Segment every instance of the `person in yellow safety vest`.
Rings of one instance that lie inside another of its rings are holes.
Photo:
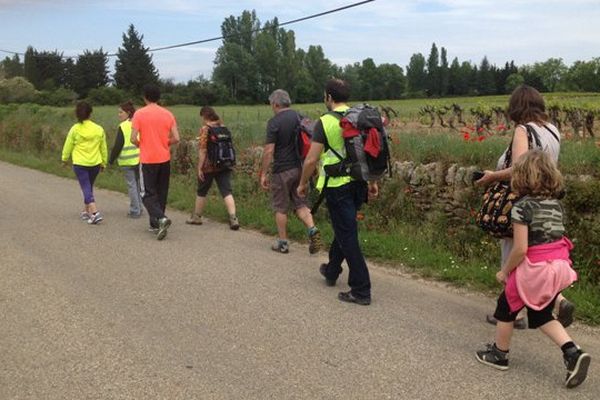
[[[328,263],[321,265],[319,270],[328,286],[334,286],[342,270],[341,264],[345,260],[349,269],[348,284],[351,290],[338,293],[338,300],[368,306],[371,302],[371,285],[369,272],[359,244],[357,216],[358,211],[369,195],[372,199],[378,195],[378,182],[367,182],[355,180],[349,176],[331,176],[326,180],[324,167],[338,163],[339,159],[330,149],[334,149],[338,154],[345,154],[345,146],[339,119],[333,112],[343,116],[350,107],[346,104],[350,96],[350,88],[347,82],[339,79],[332,79],[326,83],[324,101],[329,112],[322,116],[316,123],[309,151],[304,162],[302,174],[297,190],[299,196],[306,195],[308,183],[320,159],[320,171],[317,189],[323,192],[331,221],[334,237],[330,247]]]
[[[109,164],[113,164],[115,159],[123,171],[127,186],[130,200],[130,206],[127,216],[131,218],[139,218],[142,214],[142,201],[140,179],[140,169],[139,165],[140,159],[139,155],[140,153],[139,148],[131,142],[131,132],[132,128],[131,119],[135,112],[135,108],[130,100],[120,105],[118,113],[119,120],[121,121],[110,156]]]

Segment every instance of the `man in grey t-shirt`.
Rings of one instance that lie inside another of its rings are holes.
[[[287,226],[288,212],[291,204],[297,215],[306,227],[309,240],[309,254],[315,254],[321,247],[320,232],[315,226],[306,198],[297,194],[296,189],[300,180],[302,163],[297,146],[300,120],[299,114],[290,108],[291,102],[289,94],[285,90],[277,89],[268,98],[275,116],[267,122],[266,142],[263,153],[260,183],[262,188],[271,191],[271,200],[278,232],[278,239],[271,249],[281,253],[288,253]],[[268,172],[272,162],[272,169],[271,178],[269,182]]]

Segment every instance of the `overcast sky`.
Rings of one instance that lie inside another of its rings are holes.
[[[310,45],[322,44],[326,56],[340,66],[370,57],[377,63],[396,63],[404,68],[413,53],[422,52],[427,58],[432,42],[447,49],[450,62],[454,57],[478,63],[486,54],[491,63],[500,64],[513,59],[518,65],[559,57],[569,64],[576,60],[589,60],[600,55],[600,0],[428,0],[378,0],[329,16],[287,26],[296,32],[296,46],[305,49]],[[28,44],[39,50],[60,50],[66,55],[77,55],[85,49],[102,49],[114,53],[122,42],[122,34],[131,22],[144,37],[144,44],[150,48],[219,36],[222,20],[231,15],[239,16],[244,9],[255,9],[260,20],[265,21],[277,16],[281,22],[354,3],[359,0],[304,0],[300,1],[258,0],[223,0],[219,1],[165,0],[0,0],[0,49],[24,52]],[[153,59],[162,77],[184,82],[201,74],[210,78],[216,50],[221,42],[212,43],[154,53]]]

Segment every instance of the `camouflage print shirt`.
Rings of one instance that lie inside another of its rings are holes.
[[[520,223],[528,225],[528,246],[532,246],[552,242],[560,239],[563,237],[565,230],[563,223],[563,217],[564,209],[557,199],[538,198],[526,196],[514,204],[511,213],[512,223]]]

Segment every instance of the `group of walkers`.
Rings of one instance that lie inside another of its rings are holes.
[[[501,240],[501,268],[495,277],[504,287],[493,316],[487,316],[488,322],[496,324],[495,341],[476,353],[477,361],[501,370],[508,370],[508,355],[514,327],[524,327],[526,323],[517,316],[526,309],[529,329],[538,328],[561,349],[567,370],[565,385],[569,388],[576,387],[585,380],[591,357],[576,345],[565,329],[572,322],[574,306],[560,293],[577,279],[569,255],[572,245],[565,235],[563,208],[559,200],[563,193],[564,183],[557,165],[560,148],[560,134],[557,128],[548,122],[543,97],[534,89],[523,84],[512,93],[509,103],[509,115],[516,125],[513,139],[494,171],[485,171],[476,184],[486,186],[498,181],[511,181],[513,189],[523,197],[512,208],[513,237]],[[335,286],[345,260],[349,270],[348,279],[349,290],[338,294],[339,300],[360,305],[371,304],[371,285],[369,271],[359,243],[357,213],[365,202],[378,196],[378,182],[353,179],[349,176],[327,176],[325,168],[339,162],[339,155],[346,152],[340,119],[349,109],[350,87],[346,81],[331,78],[324,87],[324,102],[328,110],[316,123],[308,153],[303,161],[297,150],[298,125],[301,117],[291,106],[290,95],[284,90],[276,90],[268,97],[274,116],[268,121],[260,177],[260,187],[270,191],[278,237],[271,250],[281,253],[289,253],[287,230],[288,214],[291,208],[305,226],[311,255],[322,247],[320,232],[315,224],[307,199],[311,179],[318,170],[316,189],[324,195],[334,236],[329,248],[328,262],[320,265],[319,270],[327,286]],[[171,221],[165,214],[170,174],[170,146],[180,141],[174,116],[159,104],[160,90],[150,84],[144,88],[144,107],[136,111],[130,102],[122,104],[119,110],[121,122],[110,158],[111,164],[116,160],[124,172],[130,199],[129,217],[138,218],[143,214],[140,198],[149,215],[150,229],[160,241],[166,237]],[[62,153],[63,163],[70,158],[84,197],[84,209],[80,216],[90,224],[98,224],[103,218],[97,208],[92,187],[98,174],[109,163],[104,129],[90,120],[92,109],[86,102],[79,102],[76,108],[77,123],[69,131]],[[209,157],[212,135],[225,125],[213,108],[206,106],[199,111],[203,124],[199,134],[198,185],[194,211],[186,223],[200,226],[208,192],[214,180],[226,205],[231,230],[240,228],[231,186],[232,165],[218,166]],[[526,125],[535,131],[539,140],[532,144]]]

